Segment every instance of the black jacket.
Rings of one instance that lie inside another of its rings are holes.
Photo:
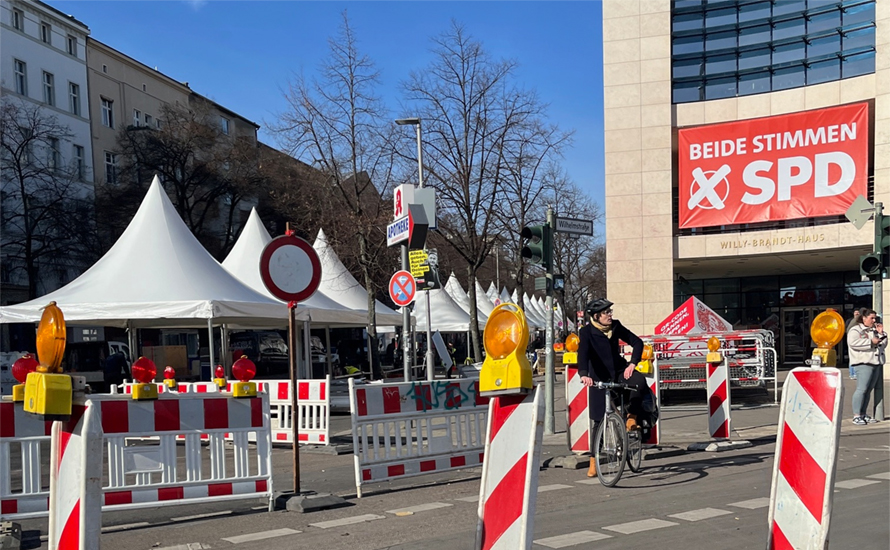
[[[627,368],[628,364],[619,350],[619,339],[633,348],[631,363],[638,364],[641,358],[644,345],[642,340],[625,327],[617,320],[613,320],[611,338],[607,338],[603,332],[591,325],[586,325],[579,330],[578,370],[580,376],[589,376],[596,381],[609,381],[616,380],[616,373],[620,372]]]

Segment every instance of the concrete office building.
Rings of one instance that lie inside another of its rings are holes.
[[[692,294],[739,328],[767,327],[775,331],[783,364],[798,364],[809,355],[809,324],[816,313],[833,306],[849,318],[854,307],[872,305],[872,285],[860,276],[859,257],[871,251],[875,229],[870,221],[859,231],[843,215],[858,195],[890,206],[890,0],[605,0],[603,5],[606,233],[608,296],[616,305],[616,316],[635,330],[648,333]],[[890,305],[886,284],[883,301]]]

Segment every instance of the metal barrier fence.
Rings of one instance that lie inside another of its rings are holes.
[[[0,404],[0,519],[22,519],[47,515],[49,494],[49,448],[52,423],[38,420],[35,416],[25,413],[21,403],[14,403],[7,396]],[[13,472],[22,472],[14,477]]]
[[[374,384],[356,388],[353,380],[349,381],[355,473],[357,496],[362,497],[362,485],[388,480],[481,465],[483,460],[488,407],[488,399],[479,396],[477,380],[456,379],[392,384]]]

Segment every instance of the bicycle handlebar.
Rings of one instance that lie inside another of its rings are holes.
[[[621,382],[605,382],[599,381],[594,383],[594,386],[600,389],[626,389],[632,391],[638,391],[637,387]]]

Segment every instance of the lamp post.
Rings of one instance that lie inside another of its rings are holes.
[[[421,121],[420,117],[412,117],[395,120],[396,124],[401,125],[412,125],[416,128],[419,188],[423,188],[422,138]],[[432,348],[431,323],[430,301],[429,290],[425,290],[426,300],[427,322],[426,324],[427,344],[425,359],[428,380],[434,380],[434,362]],[[408,269],[408,250],[407,245],[402,245],[402,269]],[[407,325],[407,309],[405,309],[403,321]],[[405,380],[408,381],[407,372],[408,368],[406,359],[405,367],[406,371],[406,375]]]

